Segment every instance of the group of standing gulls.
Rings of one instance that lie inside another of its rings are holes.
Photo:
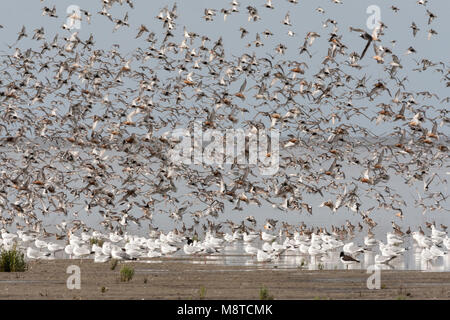
[[[27,259],[33,260],[63,258],[74,259],[91,259],[100,263],[114,260],[134,260],[145,261],[149,258],[192,257],[219,257],[226,254],[235,246],[240,245],[242,249],[240,255],[249,257],[256,263],[270,262],[276,264],[282,256],[291,257],[301,257],[302,264],[313,265],[330,263],[334,265],[340,260],[345,267],[354,264],[360,264],[359,255],[369,253],[373,261],[368,261],[365,255],[365,265],[387,265],[394,269],[393,261],[402,259],[406,250],[413,250],[413,254],[428,267],[437,262],[439,258],[446,258],[450,249],[450,239],[447,232],[439,230],[431,223],[431,233],[427,235],[421,230],[412,232],[408,235],[400,236],[391,231],[386,234],[386,241],[379,240],[370,235],[366,235],[360,246],[353,241],[342,239],[336,234],[329,233],[325,230],[318,230],[314,232],[298,231],[293,234],[282,235],[264,231],[258,232],[243,232],[237,229],[233,232],[217,234],[207,232],[202,240],[197,235],[194,239],[176,229],[167,233],[159,232],[150,237],[135,236],[127,234],[123,236],[113,233],[106,234],[96,231],[91,233],[83,232],[78,236],[70,233],[68,243],[65,245],[59,241],[48,239],[40,239],[38,235],[34,235],[19,231],[16,234],[1,230],[0,246],[6,250],[14,248],[21,250],[26,253]]]

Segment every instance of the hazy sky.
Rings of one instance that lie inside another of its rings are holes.
[[[427,7],[419,5],[415,1],[359,0],[347,0],[342,4],[335,4],[330,0],[315,1],[309,0],[300,0],[298,4],[292,4],[285,0],[273,0],[274,10],[264,8],[265,0],[251,1],[240,1],[240,12],[231,14],[225,22],[219,9],[231,7],[230,1],[214,0],[182,0],[176,2],[178,6],[177,28],[171,41],[181,43],[184,26],[190,32],[208,36],[213,42],[222,37],[228,60],[245,52],[255,52],[258,56],[277,55],[274,49],[281,42],[288,47],[286,54],[277,58],[286,60],[305,61],[310,65],[304,77],[309,77],[320,70],[320,65],[327,53],[328,41],[333,26],[329,23],[328,28],[323,28],[323,23],[329,18],[338,22],[338,33],[343,35],[341,42],[348,46],[347,53],[354,51],[360,54],[366,42],[360,38],[358,32],[349,32],[349,27],[362,28],[370,32],[366,23],[371,14],[366,13],[367,8],[372,5],[380,6],[381,21],[387,26],[381,44],[386,46],[399,57],[404,68],[399,70],[398,77],[407,76],[406,91],[435,91],[442,100],[450,92],[440,80],[442,75],[436,72],[410,72],[416,67],[416,62],[424,58],[436,62],[443,61],[449,64],[450,44],[448,33],[450,22],[443,13],[450,12],[450,1],[428,1]],[[43,26],[49,42],[57,32],[63,37],[68,37],[71,32],[61,28],[67,19],[66,9],[73,4],[92,13],[91,24],[81,21],[81,29],[77,30],[81,39],[86,39],[93,33],[97,48],[109,49],[112,44],[120,44],[122,54],[127,54],[139,47],[149,47],[143,37],[135,39],[138,28],[143,23],[161,39],[162,23],[155,18],[159,11],[166,6],[172,7],[174,1],[146,0],[134,0],[134,11],[126,5],[115,4],[110,11],[114,18],[123,18],[128,11],[130,27],[123,27],[112,34],[114,24],[105,17],[95,13],[102,9],[102,1],[87,0],[83,1],[39,1],[19,0],[1,2],[0,23],[4,28],[0,30],[1,50],[14,43],[23,24],[27,27],[28,39],[23,39],[17,46],[21,48],[36,47],[37,42],[30,40],[34,30]],[[363,67],[361,71],[352,70],[352,74],[368,77],[372,82],[387,77],[384,67],[391,61],[388,57],[385,64],[380,65],[372,58],[374,50],[370,47],[366,56],[360,63]],[[314,59],[308,60],[305,53],[300,58],[297,52],[309,31],[315,31],[321,35],[309,49]],[[264,46],[247,48],[247,44],[255,40],[255,32],[261,33],[267,28],[275,35],[266,39],[262,36]],[[248,13],[246,7],[250,4],[256,7],[261,18],[256,22],[247,22]],[[380,135],[389,129],[389,124],[381,124],[376,127],[362,118],[357,118],[376,132]],[[206,22],[203,18],[205,8],[217,9],[217,15],[213,22]],[[58,18],[51,18],[42,15],[42,8],[46,6],[51,8],[56,5]],[[288,11],[290,14],[292,26],[286,26],[281,23]],[[428,23],[427,9],[438,16],[429,26]],[[420,30],[414,39],[410,25],[414,21]],[[246,29],[250,32],[244,39],[240,39],[240,26]],[[427,41],[427,34],[431,27],[438,33]],[[412,45],[418,53],[406,56],[405,52]],[[396,14],[391,8],[392,3],[400,9]],[[316,11],[319,6],[326,11],[322,14]],[[287,36],[289,29],[295,33],[294,37]],[[372,109],[371,103],[362,104]],[[395,47],[389,42],[396,39]],[[387,85],[392,88],[393,82]],[[447,132],[449,128],[441,128]]]

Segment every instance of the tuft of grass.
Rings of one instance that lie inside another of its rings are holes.
[[[329,297],[316,296],[312,299],[315,300],[333,300]]]
[[[123,266],[120,271],[120,281],[123,282],[128,282],[133,278],[134,274],[134,270],[132,267],[124,266]]]
[[[264,286],[260,288],[259,294],[260,300],[272,300],[274,299],[273,296],[269,295],[269,293],[268,289]]]
[[[199,290],[199,296],[200,300],[201,300],[205,299],[207,290],[206,289],[203,285]]]
[[[111,260],[111,264],[110,266],[111,270],[115,270],[116,267],[118,263],[118,260],[114,259]]]
[[[321,263],[318,264],[318,269],[321,270],[325,269],[324,268],[324,265]]]
[[[103,246],[104,240],[96,238],[92,238],[89,240],[90,242],[91,247],[94,243],[95,244],[101,247]]]
[[[104,286],[102,286],[101,289],[101,293],[105,293],[107,290],[108,289]]]
[[[9,250],[2,250],[0,254],[0,272],[23,272],[27,270],[27,264],[24,258],[24,254],[18,250],[14,247],[13,249]]]

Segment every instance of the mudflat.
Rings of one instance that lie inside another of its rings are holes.
[[[30,262],[26,272],[16,273],[0,273],[0,299],[201,299],[259,299],[261,287],[267,287],[268,295],[276,299],[450,299],[450,272],[390,271],[381,271],[381,288],[373,290],[367,289],[367,280],[370,275],[364,270],[323,270],[313,271],[298,269],[259,268],[254,266],[229,266],[205,264],[179,260],[162,259],[157,261],[137,262],[119,262],[113,271],[111,262],[95,263],[91,260],[43,260]],[[72,275],[66,272],[70,265],[80,266],[81,288],[69,290],[67,286],[67,279]],[[128,282],[120,282],[120,270],[124,265],[134,268],[134,277]]]

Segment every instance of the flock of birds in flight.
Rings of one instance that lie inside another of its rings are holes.
[[[69,15],[69,21],[91,22],[100,18],[110,22],[113,34],[125,28],[136,28],[135,39],[141,46],[124,55],[119,44],[113,44],[109,50],[96,48],[93,33],[85,39],[65,22],[62,33],[48,38],[43,26],[32,33],[23,25],[16,39],[1,56],[3,67],[0,73],[0,102],[2,107],[0,129],[2,153],[0,178],[1,246],[7,248],[17,244],[26,251],[28,259],[41,259],[62,250],[71,257],[95,256],[95,261],[101,261],[170,255],[181,249],[187,254],[215,254],[223,249],[224,244],[243,240],[245,252],[262,261],[271,261],[289,251],[323,257],[337,250],[343,263],[357,263],[356,255],[378,245],[381,252],[374,261],[384,264],[403,254],[405,238],[411,237],[427,262],[444,255],[450,244],[445,225],[426,221],[430,236],[420,227],[418,232],[400,226],[410,206],[391,183],[393,177],[402,180],[399,188],[416,189],[414,204],[424,213],[436,211],[447,217],[448,138],[445,134],[450,119],[447,114],[450,97],[441,97],[433,91],[414,92],[407,88],[408,77],[415,73],[431,73],[441,78],[436,86],[450,87],[450,70],[446,62],[412,58],[420,55],[412,45],[404,52],[398,52],[396,40],[383,41],[389,27],[383,21],[370,33],[361,28],[351,27],[345,36],[356,41],[345,44],[336,20],[328,17],[319,31],[307,31],[293,60],[286,60],[288,45],[280,43],[270,52],[265,49],[275,36],[267,27],[253,35],[245,25],[259,22],[261,10],[274,10],[276,2],[269,0],[246,6],[235,0],[223,9],[205,8],[202,20],[212,24],[221,13],[225,22],[230,15],[248,14],[237,36],[249,42],[240,56],[229,56],[223,37],[214,40],[179,26],[177,4],[162,8],[154,19],[161,24],[162,33],[144,24],[134,26],[128,18],[128,11],[121,17],[114,17],[110,9],[119,5],[133,11],[135,5],[129,0],[100,0],[102,9],[96,13],[82,9]],[[180,142],[169,134],[179,126],[191,128],[194,120],[202,123],[203,128],[221,130],[244,127],[253,132],[275,127],[281,132],[279,170],[274,176],[259,176],[256,167],[242,164],[189,166],[171,161],[167,154]],[[277,211],[311,215],[328,207],[330,215],[348,211],[361,218],[357,225],[332,226],[330,230],[268,219],[263,223],[265,231],[257,231],[257,219],[251,214],[240,222],[219,220],[221,214],[251,210],[267,204]],[[412,22],[410,28],[415,39],[428,27],[427,40],[437,35],[436,14],[430,11],[427,0],[419,0],[416,4],[424,10],[423,24]],[[387,233],[387,243],[375,239],[372,231],[378,224],[375,211],[392,212],[392,232]],[[153,224],[154,215],[167,214],[177,226],[166,234]],[[287,12],[282,22],[289,37],[298,38],[291,15]],[[61,17],[56,7],[44,6],[41,14],[53,20]],[[149,227],[148,237],[131,236],[126,229]],[[362,248],[350,241],[358,230],[367,232]],[[370,130],[380,124],[390,129],[382,137]],[[374,79],[365,72],[369,64],[383,76]],[[320,37],[327,47],[323,55],[314,51]],[[315,13],[322,17],[331,13],[318,6]],[[89,225],[86,216],[99,220],[96,226]],[[287,0],[291,6],[301,6],[301,0]],[[250,245],[261,237],[262,248]],[[342,0],[332,0],[330,5],[342,5]],[[11,32],[7,26],[0,26],[0,32]],[[319,64],[311,62],[319,56],[324,58]],[[320,199],[320,205],[313,205],[311,198]],[[392,5],[391,10],[396,13],[401,9]],[[417,190],[418,182],[423,183],[423,190]],[[33,42],[26,49],[27,39]]]

